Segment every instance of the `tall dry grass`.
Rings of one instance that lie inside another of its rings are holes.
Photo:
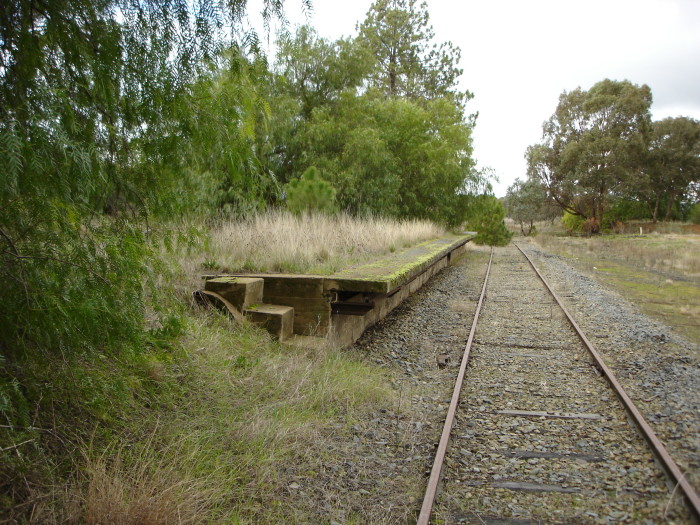
[[[592,257],[602,260],[609,259],[621,261],[644,269],[670,272],[690,277],[700,276],[700,236],[689,234],[685,235],[671,234],[650,234],[648,235],[617,235],[586,238],[580,237],[557,237],[545,235],[536,236],[535,241],[542,247],[580,257]]]
[[[429,221],[411,220],[400,221],[376,217],[358,218],[345,214],[331,216],[319,214],[298,216],[282,210],[273,210],[252,217],[246,220],[228,222],[212,231],[206,264],[230,271],[261,271],[328,274],[348,265],[441,236],[445,230]]]
[[[70,523],[129,525],[163,525],[176,524],[181,525],[206,522],[204,517],[210,514],[218,494],[209,484],[212,479],[183,469],[183,464],[192,463],[192,457],[180,457],[178,451],[168,450],[158,452],[146,447],[135,458],[132,450],[124,446],[93,457],[93,451],[86,451],[86,463],[81,473],[82,483],[71,491],[69,507],[73,507],[72,515],[66,521]]]

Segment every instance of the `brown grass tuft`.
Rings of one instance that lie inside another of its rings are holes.
[[[149,449],[133,458],[133,452],[123,449],[113,453],[107,452],[92,458],[86,453],[86,464],[82,470],[81,479],[68,496],[71,501],[69,507],[74,508],[69,523],[129,525],[193,524],[205,521],[205,516],[210,516],[214,492],[208,485],[206,479],[195,477],[183,470],[177,451],[166,450],[159,453]]]

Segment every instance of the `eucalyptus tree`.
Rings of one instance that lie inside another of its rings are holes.
[[[651,124],[650,109],[652,99],[650,87],[638,86],[626,81],[603,80],[587,91],[578,88],[571,92],[561,94],[555,113],[543,126],[543,140],[540,144],[529,147],[526,154],[529,176],[540,180],[547,188],[554,200],[566,211],[590,220],[593,231],[597,231],[611,196],[624,192],[641,172],[645,156]]]
[[[508,216],[519,224],[522,234],[527,236],[533,233],[535,221],[551,219],[561,215],[561,210],[547,194],[547,189],[539,180],[529,179],[524,181],[517,179],[507,190],[504,205]]]
[[[700,182],[700,121],[686,117],[676,117],[653,122],[649,151],[642,184],[634,188],[633,194],[641,197],[649,205],[654,223],[658,219],[661,205],[665,203],[664,220],[669,220],[674,207],[689,189],[691,184]]]

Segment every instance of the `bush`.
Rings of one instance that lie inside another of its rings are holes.
[[[700,202],[695,204],[691,207],[689,214],[689,221],[694,224],[700,224]]]
[[[564,215],[561,220],[564,226],[569,234],[578,233],[582,232],[585,219],[581,216],[572,214],[568,211],[564,211]]]
[[[336,191],[331,184],[320,178],[315,167],[309,167],[299,179],[293,179],[286,187],[286,200],[287,208],[295,214],[308,213],[316,211],[321,212],[332,213],[336,211],[336,202],[335,204]]]
[[[504,246],[508,244],[512,238],[512,234],[504,224],[505,210],[501,202],[495,197],[491,195],[480,195],[472,199],[471,208],[469,212],[469,219],[467,223],[467,228],[477,232],[477,236],[473,239],[476,244],[484,244],[494,246]]]
[[[651,213],[646,203],[638,201],[620,198],[616,200],[608,210],[604,213],[604,223],[612,225],[615,221],[623,221],[651,219]]]

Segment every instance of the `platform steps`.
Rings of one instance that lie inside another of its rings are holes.
[[[205,282],[205,289],[200,293],[212,302],[218,302],[226,308],[234,319],[240,320],[244,318],[257,325],[264,327],[276,338],[281,341],[290,340],[293,334],[294,322],[294,308],[290,306],[275,305],[263,303],[264,280],[260,278],[232,277],[219,277],[210,279]]]

